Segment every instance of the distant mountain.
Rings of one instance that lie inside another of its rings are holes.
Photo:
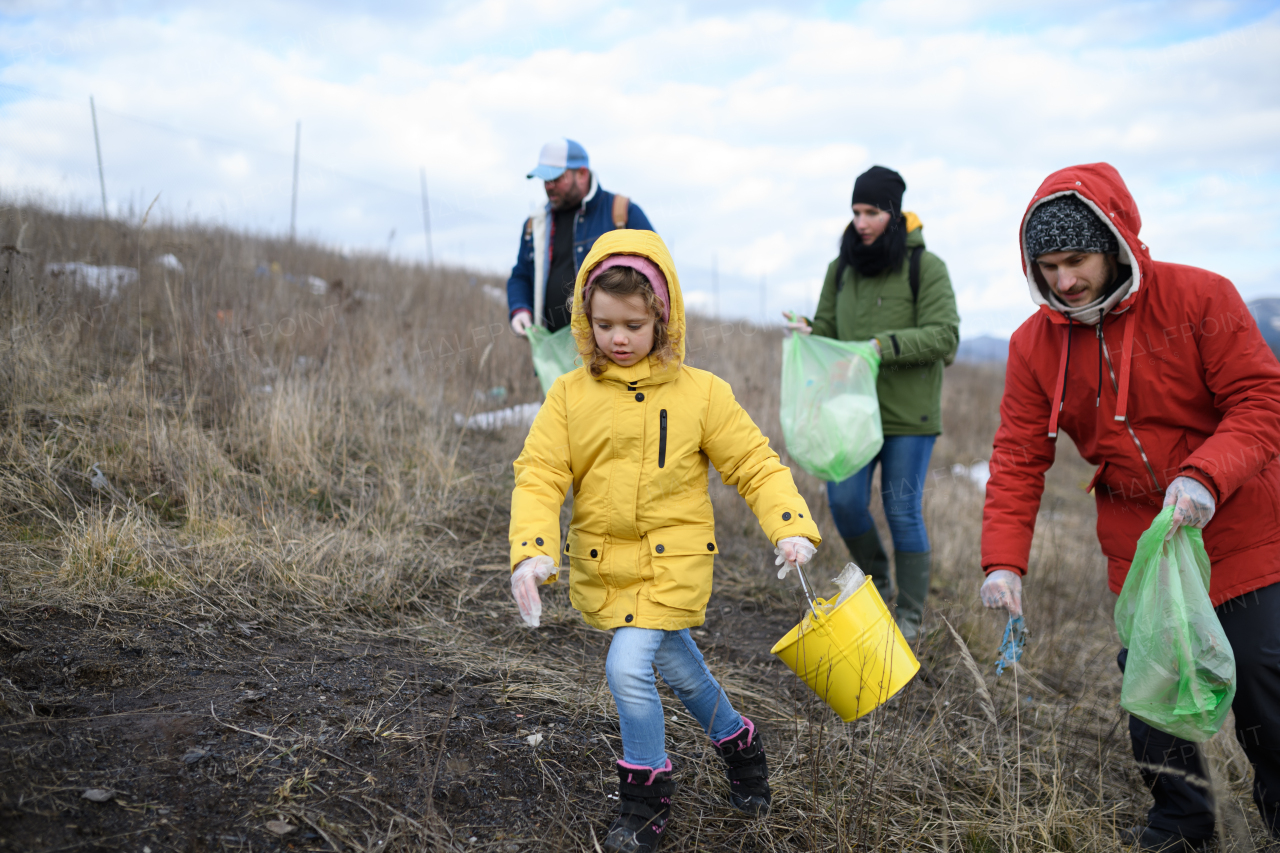
[[[956,360],[961,362],[976,363],[986,363],[1003,362],[1007,360],[1009,340],[988,335],[982,335],[971,338],[962,338],[959,345]],[[1271,297],[1256,299],[1246,304],[1256,322],[1265,340],[1275,354],[1280,358],[1280,298]]]
[[[962,336],[958,349],[956,360],[961,362],[978,363],[1003,362],[1007,360],[1009,340],[988,335],[983,335],[967,339]]]
[[[1274,353],[1280,358],[1280,298],[1260,298],[1246,304],[1255,319],[1264,338]]]

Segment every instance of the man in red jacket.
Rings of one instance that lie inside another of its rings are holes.
[[[1064,168],[1046,178],[1026,210],[1018,236],[1031,297],[1041,308],[1011,336],[999,432],[995,436],[982,531],[983,603],[1021,614],[1021,591],[1046,471],[1052,464],[1059,430],[1072,437],[1082,456],[1098,467],[1091,484],[1097,503],[1097,534],[1108,563],[1109,587],[1120,592],[1140,537],[1164,505],[1176,505],[1174,523],[1201,527],[1211,566],[1210,596],[1236,656],[1238,686],[1233,705],[1238,738],[1255,769],[1254,799],[1272,835],[1280,838],[1280,367],[1232,283],[1219,275],[1195,268],[1153,261],[1139,234],[1141,220],[1136,206],[1117,170],[1103,163]],[[1146,825],[1128,830],[1129,840],[1145,850],[1201,850],[1214,833],[1214,817],[1201,756],[1196,746],[1130,717],[1133,751],[1155,800]]]

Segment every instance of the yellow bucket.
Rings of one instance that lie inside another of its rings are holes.
[[[868,578],[849,598],[829,613],[824,612],[825,601],[819,599],[801,622],[770,649],[846,722],[862,717],[882,704],[908,684],[920,667],[908,643],[898,629],[873,583]]]

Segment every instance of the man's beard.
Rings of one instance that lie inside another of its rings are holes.
[[[558,203],[553,203],[553,210],[557,212],[561,212],[579,207],[586,194],[582,192],[576,192],[572,194],[564,196]]]

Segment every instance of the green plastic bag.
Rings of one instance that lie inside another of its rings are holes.
[[[784,341],[781,389],[781,424],[788,454],[807,472],[826,481],[842,481],[860,470],[878,454],[883,444],[883,433],[876,386],[880,358],[870,341],[838,341],[830,338],[794,333]]]
[[[531,326],[526,333],[531,345],[534,368],[545,395],[549,392],[552,385],[558,377],[574,369],[581,364],[576,343],[569,325],[553,333],[539,326]]]
[[[1209,599],[1210,565],[1199,529],[1182,526],[1166,541],[1174,508],[1166,507],[1138,541],[1135,556],[1115,608],[1115,620],[1121,642],[1128,650],[1120,702],[1125,710],[1158,729],[1189,741],[1204,742],[1219,731],[1230,709],[1236,689],[1236,670],[1233,652]]]

